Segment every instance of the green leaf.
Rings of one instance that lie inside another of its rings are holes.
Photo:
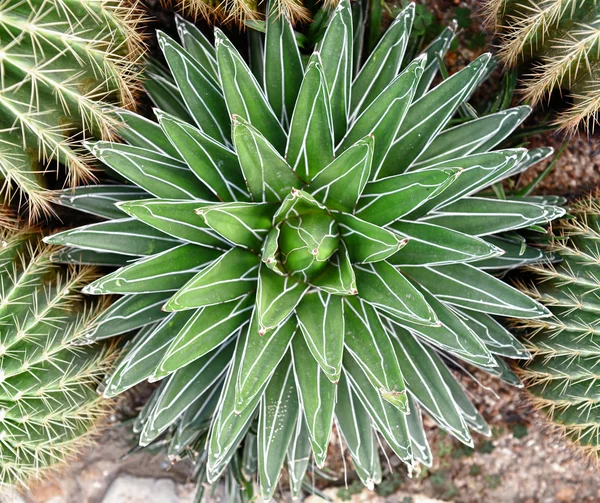
[[[238,116],[233,116],[233,139],[245,180],[254,201],[259,202],[275,202],[282,201],[293,188],[300,188],[302,183],[285,160],[256,128]]]
[[[332,215],[338,222],[340,234],[347,247],[351,259],[353,263],[366,263],[384,260],[395,253],[406,244],[406,241],[400,239],[392,232],[385,229],[362,220],[350,214],[334,212]]]
[[[271,499],[276,488],[285,459],[286,453],[294,435],[299,409],[298,397],[295,383],[292,363],[288,353],[278,366],[267,386],[260,404],[258,431],[258,456],[259,478],[262,498],[266,501]]]
[[[164,113],[156,112],[157,116],[161,126],[180,155],[195,174],[208,188],[213,193],[213,197],[223,201],[248,201],[249,197],[238,159],[235,153],[208,136],[202,131],[186,123]]]
[[[446,189],[461,173],[460,169],[431,169],[401,174],[368,183],[360,198],[354,215],[376,225],[385,226],[410,213]]]
[[[256,289],[258,274],[259,257],[250,252],[240,248],[233,248],[224,254],[212,264],[199,273],[178,291],[163,308],[168,311],[175,311],[213,305],[239,298]]]
[[[298,324],[303,334],[305,341],[313,356],[331,382],[338,383],[341,371],[345,331],[343,297],[318,291],[306,294],[296,308],[296,313]]]
[[[352,212],[369,178],[373,156],[374,140],[373,136],[367,136],[354,144],[319,172],[312,180],[307,189],[315,199],[319,201],[329,208],[335,210]]]
[[[256,313],[259,329],[259,334],[263,335],[269,330],[276,328],[296,307],[301,300],[309,285],[299,282],[289,275],[283,276],[277,274],[265,266],[261,266],[259,271],[258,284],[258,288],[256,298]]]
[[[419,406],[413,397],[409,393],[408,398],[409,412],[406,416],[408,430],[411,441],[412,450],[415,461],[419,462],[428,467],[431,467],[433,461],[431,452],[423,424],[421,411]]]
[[[311,284],[321,290],[330,294],[337,295],[356,295],[358,292],[356,284],[356,280],[346,245],[341,241],[338,250],[331,258],[327,267],[317,278],[311,280]]]
[[[186,164],[175,158],[153,151],[124,144],[100,141],[92,145],[88,144],[94,156],[131,182],[153,195],[161,198],[184,199],[206,199],[210,200],[213,196],[211,192],[189,169]]]
[[[439,69],[440,58],[443,58],[450,46],[455,36],[456,24],[451,24],[442,31],[425,49],[422,54],[426,55],[427,63],[415,93],[415,99],[419,99],[427,92]]]
[[[259,252],[261,249],[266,236],[272,227],[272,218],[277,206],[267,203],[249,203],[233,202],[231,203],[223,203],[206,206],[202,206],[196,210],[196,214],[203,218],[206,224],[224,238],[235,245],[244,247]]]
[[[61,232],[44,238],[44,242],[55,245],[67,245],[89,250],[136,256],[146,256],[165,251],[181,244],[181,242],[135,219],[125,218],[82,226],[71,230]]]
[[[232,357],[235,345],[232,341],[222,345],[209,354],[180,369],[172,375],[161,389],[151,413],[148,418],[140,435],[140,445],[145,446],[154,440],[179,418],[187,410],[205,401],[213,387],[221,381],[225,374]]]
[[[320,203],[305,191],[301,190],[292,189],[290,193],[286,196],[273,218],[273,224],[276,225],[288,219],[315,212],[322,213],[327,213],[327,208]]]
[[[408,240],[407,245],[389,258],[388,262],[393,265],[400,266],[439,265],[461,262],[471,262],[501,255],[503,250],[479,238],[437,225],[420,221],[416,222],[402,220],[393,223],[391,227],[401,237]]]
[[[390,83],[395,78],[399,71],[409,38],[415,11],[413,3],[409,3],[405,9],[398,14],[362,67],[352,85],[352,97],[351,102],[352,118],[359,116]]]
[[[425,65],[425,58],[421,57],[412,62],[404,71],[393,80],[358,118],[338,148],[337,153],[342,152],[359,139],[367,135],[373,135],[375,139],[371,177],[375,178],[400,128],[411,103],[419,80]]]
[[[240,331],[249,321],[254,304],[254,298],[251,294],[239,299],[212,306],[206,306],[197,310],[182,329],[176,334],[157,367],[153,377],[159,379],[183,367],[198,358],[203,356]]]
[[[169,315],[161,309],[162,305],[167,301],[172,294],[163,292],[149,294],[123,296],[110,305],[94,322],[86,333],[86,339],[93,341],[101,340],[135,330],[159,321]]]
[[[249,325],[248,334],[244,341],[242,357],[236,378],[235,387],[235,412],[239,413],[254,402],[255,397],[260,394],[270,379],[278,365],[285,355],[297,328],[296,320],[293,316],[267,335],[261,335],[259,331],[258,319],[256,309]]]
[[[427,303],[422,294],[398,271],[391,265],[386,262],[378,262],[373,264],[368,264],[355,267],[356,278],[359,292],[362,299],[377,308],[405,320],[424,325],[434,325],[439,323],[434,311]]]
[[[468,264],[455,264],[432,267],[423,267],[411,268],[410,276],[431,292],[440,300],[447,303],[476,311],[497,315],[518,318],[536,318],[550,315],[549,311],[539,303],[500,280]]]
[[[155,369],[173,338],[173,334],[179,332],[193,313],[189,312],[185,313],[173,313],[166,318],[156,327],[140,331],[124,353],[123,357],[117,362],[104,391],[105,397],[113,397],[117,395],[152,376]]]
[[[300,401],[304,414],[315,461],[318,467],[323,467],[325,462],[332,429],[336,396],[336,387],[321,370],[317,362],[313,357],[303,337],[295,336],[292,341],[292,352],[296,382],[299,393]]]
[[[344,376],[339,386],[336,407],[336,419],[342,436],[352,459],[354,467],[363,484],[370,490],[374,490],[374,484],[380,483],[382,474],[377,441],[373,431],[369,414],[351,389],[348,381]]]
[[[422,165],[441,162],[473,154],[487,152],[503,141],[527,118],[531,111],[530,106],[521,106],[505,110],[469,121],[450,128],[438,135],[413,164],[412,168],[417,169]]]
[[[57,204],[103,218],[110,219],[117,219],[125,217],[123,212],[114,204],[123,201],[142,199],[149,197],[148,193],[138,187],[130,185],[91,185],[65,189],[57,192],[53,202]]]
[[[505,252],[503,255],[482,260],[475,262],[477,267],[484,270],[498,270],[505,271],[531,264],[535,264],[544,260],[547,256],[543,250],[526,245],[522,242],[518,242],[500,237],[492,236],[487,236],[485,241],[501,249]]]
[[[381,394],[384,399],[402,411],[407,413],[406,395],[401,371],[388,335],[375,309],[368,304],[356,298],[348,297],[345,301],[344,317],[345,325],[344,343],[348,352],[361,367],[372,385]]]
[[[206,135],[225,145],[229,143],[230,127],[230,120],[223,95],[213,76],[208,72],[184,49],[176,42],[163,32],[159,30],[157,34],[158,42],[171,71],[172,76],[175,81],[187,108],[191,116]]]
[[[498,200],[486,198],[471,197],[462,199],[440,209],[423,220],[429,223],[448,228],[474,236],[484,236],[528,227],[539,224],[544,224],[556,218],[564,216],[565,210],[557,207],[517,201]]]
[[[279,275],[288,275],[281,263],[279,249],[280,226],[274,226],[268,233],[263,243],[261,250],[261,260],[265,265],[267,267]]]
[[[343,361],[344,371],[343,375],[349,382],[352,390],[370,415],[374,425],[384,438],[395,454],[403,461],[407,463],[412,463],[412,450],[407,428],[407,415],[396,407],[383,399],[381,395],[372,385],[360,365],[350,356],[346,354]]]
[[[401,134],[396,138],[382,167],[378,174],[379,179],[406,171],[427,147],[444,127],[461,104],[467,99],[478,84],[481,77],[485,72],[490,58],[490,54],[484,54],[475,60],[465,68],[450,77],[412,104],[402,124]]]
[[[346,132],[347,123],[349,114],[353,59],[352,20],[351,6],[349,0],[341,0],[334,11],[318,49],[321,57],[323,72],[328,91],[335,140],[336,144],[340,141]]]
[[[282,125],[287,129],[289,124],[303,78],[303,65],[292,27],[288,17],[280,13],[276,2],[269,2],[264,59],[264,88],[271,107]]]
[[[436,363],[437,356],[414,338],[411,334],[405,331],[394,324],[392,327],[396,333],[392,338],[394,348],[402,369],[407,389],[427,411],[440,427],[468,445],[473,444],[469,429],[453,396]]]
[[[138,258],[130,255],[105,252],[66,247],[62,247],[50,254],[50,261],[54,263],[72,264],[83,265],[106,266],[119,267],[127,265]]]
[[[157,109],[161,110],[177,117],[185,121],[192,122],[193,120],[188,111],[179,90],[171,78],[160,74],[156,70],[158,65],[151,65],[145,72],[146,78],[144,84],[144,89]]]
[[[230,248],[230,243],[212,230],[195,214],[195,210],[206,204],[201,201],[188,201],[161,199],[150,199],[120,203],[119,208],[136,219],[148,225],[180,240],[204,246],[225,249]]]
[[[202,67],[205,72],[215,79],[216,83],[218,80],[218,70],[216,60],[216,52],[214,46],[207,39],[201,31],[192,23],[186,20],[177,13],[175,17],[177,32],[185,49],[193,58],[196,63]]]
[[[265,136],[279,154],[285,153],[286,135],[275,114],[268,103],[266,98],[256,79],[238,52],[221,30],[215,27],[215,42],[220,79],[228,111],[230,116],[238,115],[252,125]]]
[[[96,295],[111,294],[138,294],[171,291],[176,291],[199,272],[219,257],[222,253],[217,250],[190,244],[184,244],[140,260],[123,268],[101,277],[84,288],[84,293]]]
[[[322,69],[322,64],[318,53],[314,53],[306,70],[292,117],[285,155],[290,165],[300,178],[307,182],[314,178],[318,173],[334,159],[334,146],[333,127],[327,87]]]
[[[308,430],[302,409],[299,407],[297,417],[294,422],[295,428],[293,436],[288,448],[287,455],[288,474],[289,478],[290,490],[294,498],[299,498],[310,458],[311,448],[311,444],[308,433]]]

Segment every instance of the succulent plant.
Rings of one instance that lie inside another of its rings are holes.
[[[29,0],[21,2],[14,0],[1,0],[0,5],[0,171],[1,196],[9,198],[16,193],[25,196],[33,215],[50,210],[50,193],[43,175],[59,163],[65,165],[67,182],[71,186],[92,177],[89,154],[79,145],[79,139],[93,135],[102,138],[110,138],[111,124],[103,109],[105,102],[131,107],[136,86],[135,63],[141,54],[140,35],[135,28],[141,16],[135,8],[116,0],[96,0],[81,2],[62,0]]]
[[[569,91],[573,104],[557,117],[555,124],[572,131],[582,123],[591,130],[597,122],[600,109],[600,81],[598,75],[600,67],[600,10],[596,0],[488,0],[486,6],[490,20],[500,35],[500,57],[508,66],[514,66],[526,60],[534,60],[533,70],[524,78],[524,98],[535,104],[540,102],[554,90],[561,89]]]
[[[74,455],[90,440],[98,421],[108,411],[107,402],[96,393],[95,387],[114,359],[113,345],[76,345],[78,341],[100,313],[104,303],[89,304],[83,301],[80,288],[96,277],[92,268],[71,266],[67,269],[51,262],[52,248],[40,243],[38,234],[26,230],[17,232],[2,230],[0,240],[0,487],[23,485]]]
[[[598,294],[600,283],[599,247],[600,237],[600,208],[596,195],[574,205],[569,212],[576,218],[563,220],[553,226],[554,235],[549,249],[561,260],[528,267],[533,272],[535,282],[520,285],[524,291],[545,305],[554,315],[544,320],[529,320],[517,322],[519,326],[527,332],[526,344],[534,358],[523,365],[519,372],[523,377],[534,406],[543,411],[556,426],[587,453],[597,461],[600,450],[600,421],[595,389],[598,379],[596,368],[599,354],[598,345],[598,333],[600,301]]]
[[[170,69],[150,82],[158,124],[127,111],[119,112],[127,145],[99,141],[89,146],[93,154],[131,183],[80,188],[63,194],[61,204],[99,216],[103,221],[55,234],[46,241],[67,246],[55,258],[121,267],[85,288],[91,294],[122,294],[88,335],[95,341],[140,328],[106,385],[105,393],[111,397],[146,379],[163,382],[138,419],[144,446],[172,427],[171,455],[199,452],[198,479],[212,484],[225,470],[232,485],[244,488],[243,475],[257,470],[263,497],[271,497],[286,458],[293,493],[299,492],[310,458],[323,467],[335,420],[363,483],[370,486],[380,480],[377,431],[406,465],[431,462],[419,412],[423,408],[444,430],[471,445],[471,430],[487,433],[489,429],[446,364],[461,361],[516,383],[502,357],[526,358],[524,347],[493,317],[500,316],[535,318],[549,314],[544,307],[492,275],[497,271],[539,259],[539,252],[525,245],[516,230],[541,225],[565,213],[542,198],[497,199],[486,189],[549,155],[550,150],[494,149],[529,115],[526,106],[454,123],[450,121],[492,67],[487,53],[430,90],[439,59],[454,34],[448,29],[412,62],[402,61],[415,9],[412,3],[394,21],[360,68],[350,3],[345,0],[334,10],[322,42],[304,65],[288,19],[274,14],[269,18],[259,80],[223,33],[216,29],[214,47],[192,24],[178,20],[183,46],[161,32],[158,40]]]

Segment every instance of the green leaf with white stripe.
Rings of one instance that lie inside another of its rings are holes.
[[[312,448],[315,462],[318,467],[323,467],[325,462],[332,429],[336,396],[336,387],[325,375],[311,353],[303,337],[295,336],[292,341],[292,352],[296,382]]]
[[[505,271],[531,264],[535,264],[540,262],[547,258],[547,254],[541,249],[526,245],[521,241],[506,239],[502,237],[488,236],[485,241],[498,247],[505,252],[501,256],[493,257],[479,261],[475,265],[484,270],[494,270]]]
[[[44,242],[55,245],[61,245],[74,246],[79,248],[101,252],[108,252],[125,255],[136,256],[145,256],[162,252],[181,244],[180,241],[134,219],[124,218],[82,226],[75,229],[61,232],[44,238]]]
[[[323,66],[323,72],[328,91],[335,140],[336,144],[341,140],[346,131],[349,114],[353,59],[352,20],[351,6],[349,0],[342,0],[338,4],[328,25],[322,40],[318,48]]]
[[[352,85],[352,96],[351,103],[352,117],[355,118],[360,115],[389,84],[398,74],[407,45],[414,17],[415,8],[413,3],[409,3],[407,7],[398,14],[362,67]]]
[[[103,276],[85,287],[84,293],[96,295],[111,294],[138,294],[171,291],[176,291],[200,271],[209,265],[221,255],[220,251],[214,249],[188,244],[184,244],[163,252],[147,257],[107,275]]]
[[[169,299],[172,294],[168,292],[158,292],[158,293],[123,296],[110,305],[95,321],[90,327],[90,330],[86,334],[86,338],[91,341],[96,341],[101,340],[135,330],[164,319],[169,314],[161,310],[162,305]]]
[[[159,30],[157,36],[159,45],[171,71],[172,75],[190,114],[196,123],[206,135],[223,144],[229,144],[230,128],[230,121],[223,94],[213,76],[197,63],[194,57],[167,35]]]
[[[120,203],[119,208],[129,215],[153,228],[161,231],[180,240],[198,245],[223,249],[230,248],[230,243],[215,232],[209,227],[196,215],[195,210],[209,204],[202,201],[194,201],[159,199],[143,200]]]
[[[258,437],[258,458],[259,478],[262,498],[266,501],[271,499],[276,488],[281,472],[288,448],[294,436],[299,409],[298,397],[295,382],[292,362],[288,353],[277,367],[262,397],[259,410]]]
[[[311,443],[309,437],[308,430],[302,409],[298,409],[297,417],[294,421],[295,427],[293,436],[288,448],[287,455],[287,466],[291,495],[295,498],[299,498],[310,458],[311,450]]]
[[[173,313],[166,318],[156,327],[150,331],[142,332],[135,338],[128,351],[124,351],[124,356],[117,362],[104,391],[105,397],[113,397],[147,379],[151,376],[173,338],[173,334],[179,332],[193,313],[188,311],[180,313]]]
[[[380,483],[382,474],[377,440],[373,431],[369,414],[351,389],[348,381],[344,376],[338,388],[336,411],[336,420],[342,436],[347,447],[358,475],[364,485],[370,490],[374,490],[374,485]]]
[[[268,331],[277,327],[296,307],[309,287],[309,285],[298,281],[289,275],[282,276],[274,272],[263,264],[259,269],[258,288],[256,296],[256,316],[259,328],[259,333],[262,335]]]
[[[444,28],[442,32],[426,47],[422,54],[426,55],[427,63],[415,93],[415,99],[421,98],[429,89],[439,69],[440,59],[442,59],[448,50],[455,36],[457,26],[454,21],[450,26]]]
[[[239,116],[233,116],[233,138],[244,178],[254,201],[259,202],[278,202],[283,200],[293,188],[300,188],[302,183],[287,162],[257,129]]]
[[[287,273],[283,267],[280,260],[279,245],[280,227],[275,225],[268,233],[263,243],[261,250],[261,260],[265,265],[267,267],[279,275],[287,275]]]
[[[308,193],[302,190],[291,189],[291,191],[285,198],[279,207],[273,218],[273,224],[276,225],[290,218],[301,216],[308,213],[320,212],[327,213],[327,208],[320,203]]]
[[[390,226],[400,237],[408,240],[406,246],[387,259],[390,264],[400,266],[439,265],[461,262],[472,262],[498,256],[504,254],[503,250],[482,239],[441,226],[421,221],[413,222],[406,220],[399,220]]]
[[[296,316],[305,341],[313,356],[331,382],[337,383],[341,372],[344,343],[345,328],[343,298],[338,295],[332,295],[328,293],[319,291],[306,294],[296,309]]]
[[[481,77],[485,73],[491,54],[484,54],[475,60],[465,68],[444,81],[415,102],[410,108],[403,122],[400,134],[395,140],[384,163],[378,173],[374,173],[377,179],[401,173],[410,168],[413,163],[427,147],[444,127],[458,108],[473,91],[479,82]]]
[[[94,156],[99,160],[133,183],[156,197],[178,199],[209,199],[213,197],[212,193],[189,169],[185,163],[175,158],[143,148],[117,143],[99,141],[90,146]]]
[[[230,116],[237,115],[250,123],[266,137],[280,155],[285,152],[286,135],[275,114],[268,103],[266,97],[256,79],[238,52],[222,31],[215,28],[215,42],[220,79],[228,111]]]
[[[358,293],[355,274],[351,263],[349,254],[346,245],[341,241],[338,250],[332,257],[323,273],[311,281],[312,285],[325,292],[335,295],[355,295]]]
[[[264,87],[270,106],[284,128],[288,128],[296,100],[298,96],[304,73],[302,61],[291,24],[288,18],[277,10],[277,2],[273,1],[269,5],[265,43],[264,64]]]
[[[53,201],[57,204],[103,218],[112,219],[117,219],[122,218],[126,215],[114,204],[119,202],[142,199],[149,197],[148,193],[138,187],[131,185],[91,185],[89,186],[83,186],[72,189],[70,188],[59,191]]]
[[[272,219],[277,207],[268,203],[251,203],[234,202],[230,203],[223,203],[206,206],[202,206],[196,210],[196,214],[203,218],[206,224],[225,239],[235,245],[244,247],[259,252],[268,233],[272,227]]]
[[[54,263],[85,265],[104,266],[119,267],[127,265],[138,258],[134,256],[99,251],[87,250],[75,248],[64,247],[58,249],[50,255],[50,261]]]
[[[410,276],[439,299],[450,304],[485,313],[502,316],[527,319],[548,316],[550,312],[539,303],[500,280],[468,264],[454,264],[432,267],[421,267],[410,269]]]
[[[248,201],[249,197],[237,156],[233,151],[219,143],[194,126],[166,114],[157,112],[156,114],[161,126],[181,156],[196,175],[213,193],[213,197],[223,201]]]
[[[192,23],[186,20],[177,13],[175,17],[177,32],[185,49],[203,69],[207,73],[217,82],[218,80],[218,70],[216,60],[216,52],[214,46],[207,39],[201,31]]]
[[[375,139],[372,167],[372,172],[376,173],[383,162],[400,128],[411,103],[419,80],[425,65],[425,60],[423,56],[413,62],[385,88],[382,92],[361,115],[356,121],[337,149],[338,154],[344,151],[361,138],[367,135],[372,135]]]
[[[295,318],[291,317],[284,323],[274,330],[265,335],[260,335],[256,311],[255,311],[250,322],[248,334],[244,341],[241,360],[235,383],[235,412],[240,413],[246,409],[262,391],[285,354],[296,331],[297,325]]]
[[[345,323],[344,343],[347,351],[361,367],[372,385],[381,394],[384,399],[402,411],[407,412],[405,388],[401,370],[388,335],[375,309],[368,304],[356,298],[348,297],[345,301],[344,315]]]
[[[338,222],[340,234],[346,245],[351,259],[353,263],[366,263],[384,260],[395,253],[406,244],[406,241],[399,238],[395,233],[360,219],[350,214],[334,212],[332,215]]]
[[[414,338],[410,333],[393,324],[392,328],[395,333],[392,337],[392,342],[402,369],[407,389],[416,399],[436,422],[446,431],[468,445],[472,445],[472,439],[469,429],[453,396],[436,363],[437,356]]]
[[[197,310],[182,329],[176,335],[159,363],[153,376],[157,380],[185,366],[196,359],[205,355],[237,333],[248,323],[254,304],[254,299],[252,294],[239,299],[212,306],[203,307]]]
[[[145,73],[146,77],[144,84],[144,91],[147,93],[155,107],[186,121],[192,122],[194,120],[190,116],[179,90],[171,78],[160,74],[156,70],[158,65],[150,65]]]
[[[455,182],[462,170],[447,168],[445,169],[431,169],[406,173],[370,182],[366,186],[358,202],[355,215],[360,218],[376,225],[385,226],[410,213],[441,193],[451,184]]]
[[[307,189],[315,199],[322,203],[330,209],[349,212],[353,211],[360,196],[369,178],[373,157],[374,140],[373,136],[367,136],[354,144],[319,172],[311,182]]]
[[[334,146],[333,127],[327,87],[321,61],[316,52],[307,67],[291,121],[285,156],[290,165],[300,178],[306,182],[311,180],[326,166],[334,160]]]
[[[409,393],[407,397],[408,398],[409,412],[406,416],[408,431],[411,441],[412,450],[415,461],[419,462],[428,467],[432,467],[433,458],[425,432],[420,408],[418,404],[412,396]]]
[[[257,285],[259,258],[252,253],[240,248],[232,248],[193,278],[176,293],[163,308],[168,311],[176,311],[218,304],[239,298],[256,289]]]
[[[379,262],[372,264],[367,264],[355,267],[355,271],[360,297],[374,307],[405,320],[424,325],[434,325],[439,323],[434,310],[428,304],[423,296],[403,275],[391,265],[386,262]]]

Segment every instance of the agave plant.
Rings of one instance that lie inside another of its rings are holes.
[[[419,413],[423,409],[445,430],[470,445],[473,431],[487,433],[489,429],[446,364],[461,361],[516,383],[501,357],[524,358],[528,352],[493,316],[536,318],[549,314],[545,308],[490,273],[539,259],[539,252],[524,245],[516,230],[541,225],[564,213],[541,198],[497,199],[484,190],[549,155],[550,150],[495,149],[530,113],[524,106],[453,124],[451,120],[492,67],[487,53],[431,90],[439,59],[454,34],[448,29],[413,62],[402,61],[415,11],[411,3],[394,21],[361,67],[350,4],[345,0],[334,10],[322,42],[304,63],[288,19],[274,14],[269,17],[259,80],[223,33],[216,29],[214,47],[194,26],[179,19],[182,46],[161,32],[158,40],[171,71],[151,83],[158,124],[127,111],[120,112],[126,144],[99,142],[89,145],[93,154],[131,183],[80,188],[63,194],[60,203],[99,216],[103,221],[52,235],[47,242],[68,246],[54,256],[58,261],[81,261],[121,267],[85,288],[91,295],[123,294],[88,335],[95,341],[142,327],[106,385],[105,394],[111,397],[146,379],[163,381],[138,420],[142,444],[148,444],[172,426],[171,454],[199,450],[198,479],[212,483],[227,469],[250,474],[255,466],[264,498],[272,496],[286,458],[293,493],[299,492],[311,455],[318,467],[324,465],[335,420],[363,483],[371,487],[381,479],[376,431],[407,466],[432,461]]]
[[[56,467],[75,454],[88,443],[99,419],[108,411],[107,402],[96,393],[96,386],[114,359],[113,346],[100,344],[81,346],[75,344],[101,312],[102,303],[92,306],[83,302],[79,289],[97,276],[91,267],[72,267],[67,270],[49,260],[53,249],[40,243],[38,235],[28,230],[16,232],[3,229],[0,235],[0,441],[0,488],[25,485],[28,481],[40,477],[45,470]]]
[[[534,406],[544,412],[553,424],[597,461],[600,450],[600,421],[598,417],[598,406],[594,390],[598,380],[596,366],[598,359],[598,341],[597,343],[600,276],[599,256],[600,228],[598,196],[585,199],[574,205],[569,212],[576,218],[562,221],[553,228],[554,234],[550,249],[561,261],[553,264],[549,262],[529,267],[536,280],[531,284],[521,284],[522,290],[538,300],[549,308],[554,316],[544,320],[523,320],[517,324],[527,332],[526,344],[533,354],[533,359],[522,366],[519,373],[523,377]]]
[[[136,8],[116,0],[96,0],[81,2],[62,0],[0,0],[0,181],[3,185],[0,196],[10,198],[15,188],[20,190],[19,197],[25,196],[33,215],[49,211],[51,194],[46,188],[49,184],[42,174],[53,168],[51,162],[63,163],[67,170],[67,184],[72,185],[92,177],[89,154],[78,144],[77,138],[93,135],[102,138],[109,138],[112,125],[103,110],[106,102],[131,107],[137,79],[135,65],[141,54],[140,33],[135,29],[141,17]]]
[[[574,103],[557,117],[555,124],[574,132],[580,123],[592,129],[597,122],[600,108],[600,84],[597,73],[600,62],[599,40],[600,36],[600,12],[596,0],[520,0],[516,1],[498,0],[487,0],[486,7],[490,21],[500,35],[500,57],[508,66],[514,66],[527,60],[534,60],[533,71],[524,78],[524,98],[535,104],[540,102],[554,90],[563,89],[569,91]]]

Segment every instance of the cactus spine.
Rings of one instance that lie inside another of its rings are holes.
[[[36,234],[28,231],[13,232],[4,230],[0,235],[0,487],[22,485],[42,474],[44,470],[55,467],[77,452],[89,440],[98,420],[107,410],[107,403],[94,392],[98,381],[113,360],[114,351],[111,347],[98,345],[79,346],[74,344],[103,308],[102,304],[88,305],[83,303],[79,292],[80,288],[94,278],[95,274],[90,267],[64,269],[50,262],[51,248],[42,244]]]
[[[536,280],[535,286],[522,286],[524,290],[549,308],[554,316],[543,320],[527,320],[517,324],[528,331],[527,346],[534,357],[520,371],[530,393],[535,406],[543,411],[560,430],[592,457],[597,459],[600,452],[600,405],[598,391],[600,381],[598,371],[600,360],[600,206],[597,199],[590,198],[580,202],[573,207],[571,213],[576,218],[562,221],[555,227],[551,250],[563,260],[555,264],[544,264],[530,267]]]
[[[0,0],[0,183],[4,182],[0,195],[11,198],[14,188],[20,189],[19,197],[25,195],[33,214],[50,211],[49,202],[50,195],[42,174],[53,169],[57,162],[66,166],[68,185],[93,177],[89,159],[78,146],[79,141],[91,135],[106,138],[110,136],[111,124],[103,110],[107,102],[131,107],[137,86],[135,63],[142,53],[141,36],[135,29],[141,16],[136,7],[130,7],[118,0]]]
[[[600,3],[594,0],[488,0],[487,9],[490,21],[495,24],[501,38],[500,58],[509,66],[514,66],[521,61],[531,58],[535,60],[532,73],[524,78],[524,97],[535,104],[543,100],[553,90],[559,88],[570,91],[574,104],[556,118],[555,125],[573,132],[581,122],[588,128],[593,128],[598,119],[600,108]]]

